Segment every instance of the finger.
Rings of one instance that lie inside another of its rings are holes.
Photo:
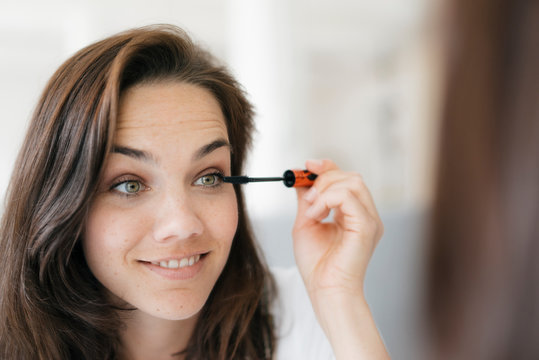
[[[353,195],[359,199],[373,216],[379,216],[373,199],[371,194],[363,180],[362,176],[360,174],[351,172],[345,172],[338,170],[331,170],[318,177],[313,185],[315,190],[311,191],[321,194],[330,189],[336,187],[348,187],[351,191]],[[309,200],[314,200],[314,195],[313,198]]]
[[[320,195],[306,212],[306,216],[310,217],[315,221],[321,221],[326,218],[332,208],[336,210],[336,217],[340,217],[342,221],[343,230],[346,230],[361,233],[369,232],[378,233],[381,226],[381,222],[379,218],[371,215],[360,201],[352,196],[348,188],[344,187],[342,188],[332,189]]]
[[[310,191],[312,194],[311,188],[301,187],[297,187],[299,188],[295,188],[298,202],[298,208],[297,213],[298,215],[303,214],[304,214],[305,210],[309,207],[316,196],[316,189],[314,189],[315,194],[314,194],[310,196],[306,196],[306,194]]]
[[[320,175],[330,170],[337,170],[339,169],[337,165],[332,161],[327,159],[310,159],[312,160],[307,160],[305,165],[306,165],[307,170],[308,170],[316,174]]]
[[[301,227],[306,224],[310,224],[314,221],[312,218],[305,216],[305,212],[311,205],[314,200],[317,196],[317,188],[313,186],[309,188],[297,187],[296,191],[298,202],[296,221],[295,227]],[[317,159],[313,160],[306,160],[306,169],[318,175],[326,173],[333,170],[339,170],[336,164],[330,160],[324,159]]]
[[[330,186],[335,183],[345,180],[350,177],[350,173],[348,173],[338,169],[332,169],[318,175],[313,185],[317,190],[320,194],[324,191]]]
[[[305,214],[307,210],[312,207],[313,202],[318,198],[319,194],[318,188],[321,186],[315,184],[309,188],[297,188],[298,204],[298,218],[303,216],[307,216],[308,219],[313,217]],[[328,171],[332,174],[332,182],[326,182],[327,184],[338,188],[342,187],[343,188],[347,187],[346,183],[347,177],[342,175],[345,174],[339,171],[332,170]],[[323,176],[327,176],[328,172],[326,172]],[[355,195],[358,197],[359,193]],[[326,216],[329,214],[328,210]],[[328,189],[324,189],[325,192]]]
[[[351,190],[352,194],[356,195],[359,200],[365,207],[370,214],[375,217],[379,217],[379,215],[373,198],[368,188],[364,182],[360,174],[354,173],[349,173],[349,176],[344,180],[334,184],[330,187],[346,187]]]
[[[341,187],[333,187],[322,194],[319,194],[315,200],[307,210],[306,209],[305,215],[318,221],[323,220],[330,210],[335,209],[343,210],[347,215],[356,216],[360,215],[358,208],[364,208],[358,198],[354,196],[349,188],[345,186]]]

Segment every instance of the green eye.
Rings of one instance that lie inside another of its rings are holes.
[[[214,175],[206,175],[201,178],[201,180],[203,185],[213,185],[216,181],[216,176]]]
[[[206,174],[196,180],[194,184],[203,186],[212,187],[217,185],[220,183],[221,179],[218,174]]]
[[[132,180],[128,180],[130,181],[125,181],[115,186],[114,189],[122,193],[127,194],[137,194],[142,188],[142,184],[138,181]]]
[[[140,187],[140,183],[135,181],[130,181],[125,184],[125,188],[128,193],[135,193],[139,191],[141,186]]]

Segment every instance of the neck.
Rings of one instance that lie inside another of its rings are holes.
[[[154,359],[159,360],[172,359],[176,360],[185,358],[182,356],[172,356],[185,349],[192,334],[198,317],[196,316],[183,320],[167,320],[154,317],[136,310],[134,310],[124,322],[126,326],[123,329],[120,334],[122,346],[121,353],[119,358],[136,360],[141,359]]]

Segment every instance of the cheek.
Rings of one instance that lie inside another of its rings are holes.
[[[95,276],[105,271],[110,271],[115,265],[123,263],[128,252],[136,238],[134,236],[138,233],[143,233],[144,222],[131,220],[138,218],[132,214],[120,213],[109,209],[106,205],[96,204],[90,210],[86,223],[83,240],[83,248],[85,257],[89,267]]]
[[[222,247],[229,249],[236,231],[238,222],[238,208],[235,194],[233,191],[227,194],[217,202],[212,202],[207,206],[207,210],[205,211],[206,225],[206,230],[211,233],[211,237],[217,240]]]

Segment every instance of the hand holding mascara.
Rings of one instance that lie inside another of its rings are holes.
[[[362,178],[358,173],[343,171],[332,160],[308,160],[305,165],[308,170],[319,175],[311,188],[300,187],[296,188],[298,202],[296,218],[292,233],[295,260],[318,318],[332,343],[339,344],[344,341],[346,349],[338,354],[337,358],[353,359],[360,358],[373,358],[371,349],[377,349],[379,359],[389,359],[365,299],[363,286],[368,263],[383,232],[383,226],[372,198]],[[369,344],[356,346],[361,338],[369,333]]]
[[[224,183],[241,184],[246,184],[250,182],[268,182],[283,181],[284,185],[288,187],[308,187],[312,186],[314,182],[318,175],[306,170],[300,170],[296,169],[294,170],[287,170],[284,172],[282,177],[254,177],[254,178],[246,176],[223,176],[222,178]]]

